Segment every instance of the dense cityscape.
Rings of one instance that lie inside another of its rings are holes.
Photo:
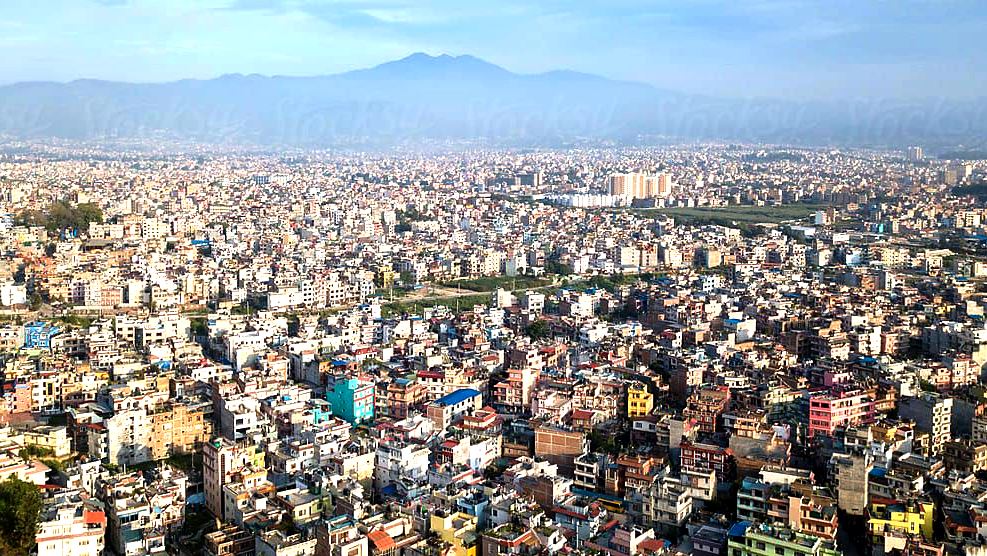
[[[816,149],[744,144],[386,153],[323,151],[181,154],[113,151],[67,144],[21,144],[0,156],[0,366],[3,376],[0,421],[0,550],[8,555],[342,556],[592,554],[615,556],[694,554],[702,556],[983,555],[987,524],[987,160],[970,153],[926,153],[921,149]]]

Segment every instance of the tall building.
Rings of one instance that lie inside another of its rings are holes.
[[[808,432],[810,437],[818,435],[831,436],[837,428],[853,425],[872,422],[874,418],[874,410],[873,403],[868,394],[860,391],[852,391],[838,394],[828,394],[814,395],[810,397],[809,424]]]
[[[219,517],[223,516],[223,486],[232,481],[234,475],[247,467],[264,469],[264,452],[259,446],[239,444],[223,438],[218,438],[203,445],[203,483],[206,507],[214,516]]]
[[[609,181],[609,191],[611,195],[629,197],[635,199],[643,199],[661,197],[667,197],[671,195],[674,187],[674,183],[670,174],[666,173],[660,173],[656,175],[634,172],[621,174],[611,174]]]
[[[944,446],[951,438],[950,428],[953,400],[942,396],[936,393],[925,392],[919,397],[913,397],[903,398],[899,405],[899,417],[914,421],[918,430],[929,433],[930,437],[930,455],[937,456],[942,452]]]
[[[641,383],[634,383],[628,386],[627,395],[627,412],[628,418],[642,417],[650,414],[653,408],[654,403],[653,396],[649,391],[646,385]]]
[[[373,420],[374,416],[374,395],[375,387],[373,382],[362,380],[357,377],[330,377],[330,382],[327,386],[326,399],[331,405],[332,413],[352,424],[357,424]]]
[[[869,453],[859,454],[850,454],[834,453],[830,461],[830,475],[833,480],[834,489],[838,497],[838,507],[850,515],[863,516],[867,506],[869,488],[869,475],[873,466],[871,458]]]
[[[918,161],[922,161],[924,158],[924,152],[922,147],[916,146],[912,146],[907,149],[906,153],[908,160],[917,162]]]

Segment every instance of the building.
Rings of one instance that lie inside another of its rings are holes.
[[[869,492],[869,479],[870,473],[873,468],[872,459],[869,453],[861,454],[843,454],[837,453],[832,456],[829,464],[830,474],[833,478],[834,488],[837,494],[839,507],[849,515],[862,516],[866,510]]]
[[[535,429],[535,436],[534,455],[557,465],[561,473],[569,477],[574,476],[575,466],[575,458],[588,451],[589,441],[584,433],[559,427],[539,426]]]
[[[224,502],[223,487],[232,481],[234,476],[246,468],[264,469],[264,453],[258,446],[236,443],[224,438],[218,438],[203,444],[203,483],[206,507],[214,516],[219,517],[224,516]]]
[[[24,347],[29,349],[33,348],[38,349],[51,349],[52,338],[61,332],[58,327],[52,324],[41,321],[34,321],[24,325]]]
[[[660,173],[656,175],[634,172],[629,173],[613,174],[609,177],[609,191],[611,195],[629,197],[633,199],[663,198],[672,195],[674,185],[671,175],[667,173]]]
[[[947,470],[955,470],[964,474],[975,473],[987,470],[987,445],[973,442],[969,440],[947,441],[943,447],[942,458]]]
[[[456,556],[475,556],[479,539],[476,533],[477,523],[477,517],[461,512],[450,513],[441,511],[437,511],[430,516],[430,530],[434,533],[444,542],[449,544],[452,548],[452,554]]]
[[[920,535],[926,540],[933,541],[934,506],[932,502],[917,501],[913,500],[905,501],[900,501],[874,497],[868,507],[867,514],[867,526],[873,542],[877,545],[883,544],[882,540],[884,536],[897,533],[907,535]]]
[[[653,408],[653,396],[649,391],[646,385],[636,382],[628,386],[627,393],[627,416],[632,419],[649,415]]]
[[[317,540],[315,536],[307,538],[300,534],[287,534],[279,530],[271,530],[261,532],[255,536],[255,556],[314,556],[316,552],[316,546]]]
[[[857,391],[843,393],[814,395],[809,398],[809,437],[818,435],[831,436],[837,428],[843,428],[853,425],[868,423],[874,421],[874,410],[873,403],[868,394]]]
[[[58,495],[53,503],[49,504],[42,512],[39,523],[36,538],[38,556],[101,556],[105,547],[107,520],[105,513],[88,504],[81,499],[78,492],[66,492]]]
[[[728,556],[836,556],[841,554],[833,541],[793,531],[787,527],[747,521],[739,521],[728,530]]]
[[[470,388],[463,388],[439,398],[427,405],[426,415],[433,422],[436,431],[442,431],[465,415],[471,415],[482,408],[482,394],[477,390]]]
[[[255,535],[233,524],[225,524],[218,530],[204,535],[204,543],[203,554],[210,556],[251,556],[255,554],[256,546]]]
[[[375,386],[372,381],[364,380],[354,377],[330,377],[330,382],[327,386],[326,399],[330,404],[333,415],[337,416],[354,425],[372,421],[374,417],[374,398]]]
[[[708,443],[683,441],[680,445],[680,463],[682,471],[693,472],[715,472],[718,481],[732,480],[735,464],[732,450]]]
[[[953,400],[936,393],[924,392],[918,397],[907,397],[900,400],[899,405],[899,418],[913,420],[918,431],[929,433],[930,438],[929,455],[934,456],[940,455],[946,443],[951,437],[951,420]]]

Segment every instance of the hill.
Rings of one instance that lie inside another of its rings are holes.
[[[147,140],[159,138],[226,144],[281,146],[387,145],[426,140],[481,140],[498,144],[555,145],[588,140],[630,143],[664,137],[673,140],[726,140],[813,144],[879,144],[946,141],[982,141],[987,135],[987,121],[982,118],[987,101],[954,102],[946,106],[931,102],[787,102],[771,100],[720,99],[676,93],[647,85],[568,71],[521,75],[471,56],[432,56],[419,53],[371,68],[326,76],[300,77],[231,74],[212,79],[143,84],[88,80],[21,83],[0,87],[0,133],[18,138],[88,140]]]

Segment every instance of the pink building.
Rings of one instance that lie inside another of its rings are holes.
[[[865,393],[860,391],[849,391],[847,392],[811,395],[810,399],[809,418],[809,436],[813,437],[817,434],[831,436],[836,428],[873,422],[874,418],[873,400]]]

